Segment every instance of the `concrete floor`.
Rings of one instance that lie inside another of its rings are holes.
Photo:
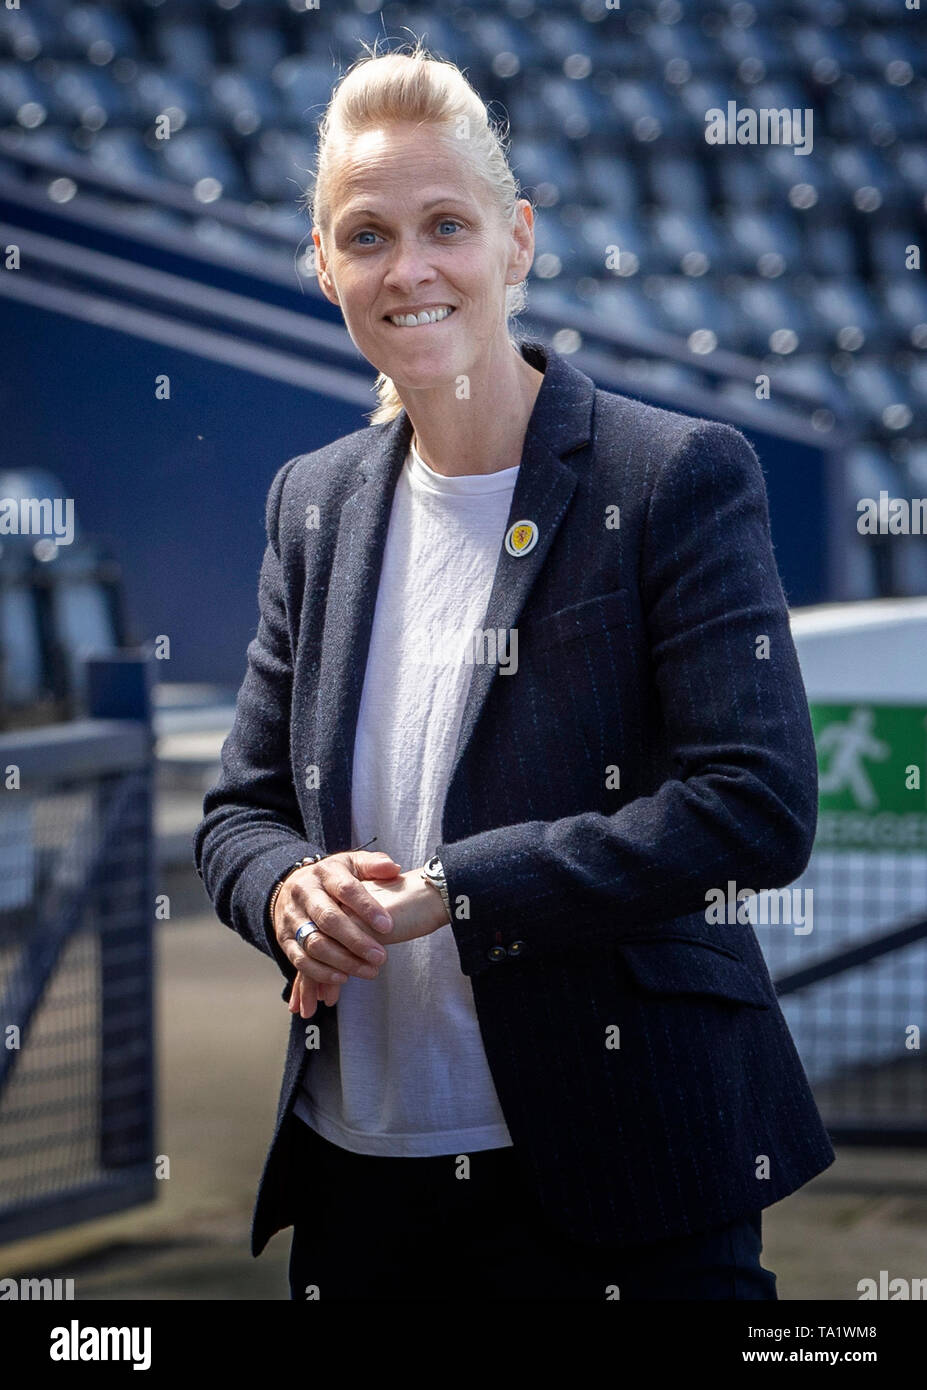
[[[75,1278],[76,1299],[286,1299],[290,1230],[279,1232],[255,1261],[248,1245],[251,1212],[266,1149],[271,1138],[289,1026],[277,967],[216,920],[193,875],[192,910],[158,927],[159,1151],[170,1158],[171,1177],[161,1182],[158,1200],[143,1208],[0,1249],[0,1275],[56,1275]],[[862,1149],[843,1149],[829,1171],[765,1213],[764,1265],[777,1273],[780,1299],[857,1300],[857,1281],[887,1268],[890,1277],[927,1278],[927,1152]]]

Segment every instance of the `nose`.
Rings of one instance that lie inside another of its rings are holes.
[[[414,286],[429,282],[435,278],[435,271],[429,260],[428,254],[415,237],[398,241],[394,246],[388,260],[385,282],[391,289],[402,292]]]

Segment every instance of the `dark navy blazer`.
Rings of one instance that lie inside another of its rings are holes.
[[[828,1166],[835,1158],[750,924],[707,921],[706,892],[785,887],[808,863],[817,825],[817,767],[809,712],[772,547],[764,479],[754,451],[739,431],[608,392],[543,343],[527,339],[520,350],[545,375],[527,429],[509,521],[532,520],[539,538],[525,554],[501,548],[483,628],[517,631],[517,670],[509,674],[487,661],[473,668],[436,850],[446,870],[461,970],[470,977],[485,1052],[509,1130],[551,1222],[578,1239],[624,1245],[698,1232],[774,1203]],[[290,989],[294,970],[275,940],[267,904],[278,876],[305,855],[351,848],[350,788],[354,738],[392,497],[413,430],[407,412],[283,464],[269,489],[259,618],[216,786],[207,792],[194,841],[195,864],[219,919],[277,961]],[[252,1253],[291,1221],[305,1184],[292,1171],[293,1100],[307,1064],[306,1021],[293,1017],[277,1118],[254,1213]],[[321,1004],[315,1016],[324,1048],[335,1010]]]

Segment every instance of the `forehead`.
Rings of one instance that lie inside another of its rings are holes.
[[[406,123],[367,130],[346,140],[340,147],[333,168],[336,201],[342,204],[355,197],[402,191],[405,198],[413,191],[467,193],[472,183],[472,175],[467,159],[454,148],[453,137],[430,126],[417,126]]]

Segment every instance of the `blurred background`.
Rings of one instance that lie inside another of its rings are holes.
[[[927,1277],[927,1090],[920,1035],[927,1024],[927,547],[920,501],[927,495],[927,289],[921,264],[927,219],[927,34],[922,13],[893,0],[695,0],[399,4],[347,0],[311,10],[294,0],[27,0],[0,11],[0,506],[0,1277],[73,1277],[79,1298],[286,1298],[287,1231],[254,1263],[246,1239],[262,1161],[270,1139],[289,1024],[275,965],[220,928],[194,871],[190,841],[216,770],[255,625],[267,487],[281,463],[365,424],[375,378],[315,282],[302,197],[315,157],[315,130],[339,74],[375,39],[394,48],[415,38],[458,64],[510,130],[513,168],[536,209],[537,250],[519,330],[545,340],[606,388],[739,427],[755,445],[766,475],[772,531],[818,740],[821,792],[818,843],[794,899],[795,919],[768,923],[761,893],[756,929],[839,1158],[835,1166],[765,1216],[766,1258],[784,1298],[855,1299],[862,1277]],[[708,143],[706,113],[730,106],[800,114],[807,154],[785,143]],[[861,505],[879,520],[862,534]]]

